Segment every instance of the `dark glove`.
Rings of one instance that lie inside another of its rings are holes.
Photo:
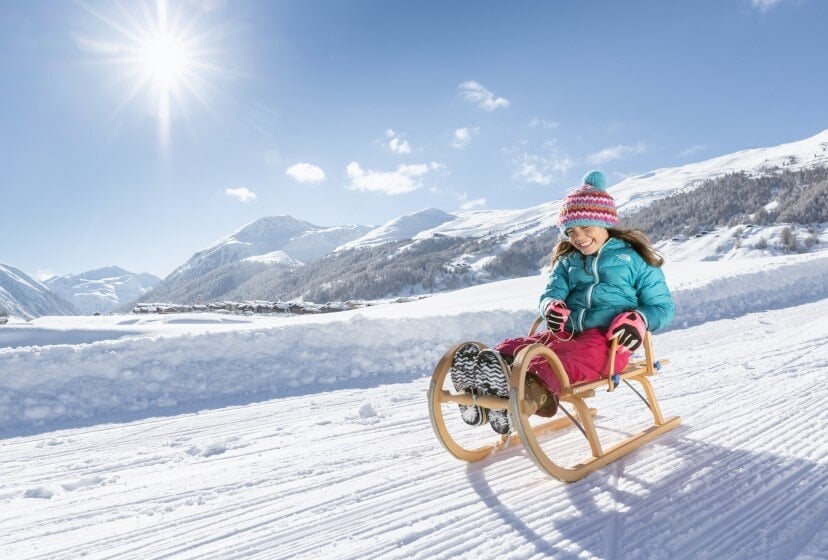
[[[564,302],[558,300],[550,302],[546,309],[545,316],[548,331],[552,333],[562,332],[571,313]]]
[[[617,338],[619,345],[625,348],[630,352],[634,352],[642,344],[646,328],[646,324],[643,317],[640,313],[633,311],[621,313],[615,317],[607,332],[607,339]]]

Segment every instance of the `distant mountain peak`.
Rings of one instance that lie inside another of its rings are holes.
[[[45,285],[32,278],[17,268],[0,263],[0,311],[23,318],[29,319],[45,315],[77,315],[77,309],[72,304],[53,292]]]
[[[160,278],[147,273],[134,273],[117,266],[110,266],[75,274],[65,275],[48,279],[44,283],[51,290],[74,305],[82,314],[90,314],[96,312],[107,313],[137,299],[160,282]]]
[[[279,216],[262,217],[250,223],[235,231],[230,237],[242,242],[257,242],[264,239],[270,239],[275,238],[283,239],[287,236],[296,235],[309,231],[325,229],[305,221],[301,220],[289,215],[277,215]]]
[[[421,233],[435,228],[445,223],[455,220],[457,216],[435,208],[430,208],[398,217],[372,230],[360,238],[338,247],[337,251],[358,247],[370,247],[385,243],[413,238]]]

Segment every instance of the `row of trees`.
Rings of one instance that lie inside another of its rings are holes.
[[[435,237],[414,242],[407,240],[384,244],[376,247],[353,249],[332,254],[292,271],[273,274],[265,272],[250,279],[231,293],[229,297],[239,297],[243,294],[250,294],[254,297],[265,294],[282,299],[303,299],[320,302],[359,299],[377,299],[411,294],[418,291],[431,292],[457,288],[475,283],[475,274],[461,264],[454,264],[461,255],[492,251],[496,245],[494,241],[468,238]]]

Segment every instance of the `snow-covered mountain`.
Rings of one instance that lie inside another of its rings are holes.
[[[334,250],[338,251],[361,247],[369,247],[391,242],[413,238],[422,232],[430,230],[447,222],[455,220],[456,216],[437,209],[432,208],[401,216],[390,221],[370,231],[364,236],[340,246]]]
[[[210,272],[227,265],[242,262],[256,262],[293,268],[311,260],[317,259],[332,251],[337,247],[362,236],[373,228],[369,226],[353,225],[335,227],[320,227],[288,215],[282,215],[271,217],[264,217],[244,226],[205,249],[197,252],[185,263],[172,272],[164,281],[171,282],[194,277]]]
[[[46,286],[14,267],[0,263],[0,312],[26,319],[47,315],[74,315],[79,312],[73,305],[52,291]]]
[[[149,273],[132,273],[116,266],[111,266],[81,273],[58,276],[47,279],[43,283],[56,293],[73,304],[82,314],[90,314],[95,312],[106,313],[112,311],[125,304],[132,302],[159,283],[161,279]]]
[[[704,181],[728,174],[742,172],[755,176],[772,174],[774,169],[795,170],[828,165],[828,129],[802,140],[771,147],[747,149],[699,162],[678,167],[664,168],[635,177],[628,178],[608,189],[613,195],[621,212],[628,212],[679,191],[692,189],[698,186]]]
[[[560,199],[525,209],[466,211],[450,214],[435,208],[401,216],[377,227],[355,226],[323,228],[289,216],[265,217],[239,230],[193,256],[143,299],[193,304],[224,299],[305,299],[319,302],[354,299],[379,299],[440,291],[532,273],[551,251]],[[622,217],[674,194],[695,191],[711,180],[739,172],[759,177],[828,165],[828,129],[808,139],[773,147],[751,149],[680,167],[662,169],[622,181],[608,190],[616,197]],[[763,224],[749,232],[719,231],[719,236],[731,236],[713,245],[693,241],[694,252],[706,247],[709,259],[724,259],[742,256],[766,256],[784,248],[772,239],[778,228],[764,233]],[[807,231],[810,221],[793,226],[799,239],[815,244],[822,232]],[[767,249],[753,250],[750,239]]]
[[[625,214],[675,193],[690,190],[701,185],[705,181],[740,171],[754,176],[771,174],[774,168],[792,170],[828,165],[828,129],[808,138],[771,147],[748,149],[687,165],[661,169],[621,181],[608,189],[615,199],[620,213]],[[521,210],[489,210],[456,212],[453,220],[444,220],[432,227],[419,229],[411,238],[422,239],[437,236],[487,238],[504,237],[507,245],[517,239],[555,227],[555,221],[561,201],[557,200]],[[347,248],[376,245],[376,239],[383,239],[385,230],[400,230],[396,225],[403,218],[397,218],[349,244]]]

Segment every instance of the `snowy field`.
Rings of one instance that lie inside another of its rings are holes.
[[[471,339],[492,343],[528,329],[544,278],[534,277],[481,286],[414,302],[318,316],[291,317],[173,316],[49,317],[0,329],[0,559],[131,558],[496,559],[560,558],[643,559],[828,559],[828,384],[828,251],[806,255],[716,262],[672,262],[666,269],[678,310],[673,328],[654,337],[657,353],[671,362],[654,381],[665,415],[681,415],[682,425],[658,440],[570,485],[544,476],[517,444],[473,465],[456,460],[437,442],[429,422],[425,395],[434,364],[451,343]],[[641,403],[628,389],[594,399],[604,446],[642,427]],[[570,451],[578,434],[572,429],[559,437]]]

